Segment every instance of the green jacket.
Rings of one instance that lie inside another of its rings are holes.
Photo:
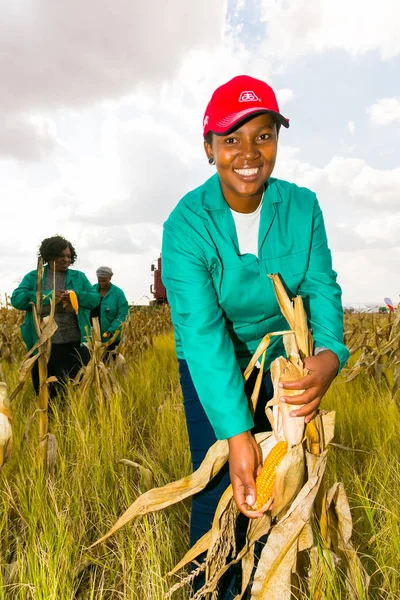
[[[78,324],[81,334],[81,345],[86,341],[91,329],[90,316],[90,310],[99,304],[100,300],[99,294],[95,291],[84,273],[77,270],[68,269],[66,279],[66,289],[75,291],[77,295],[79,304],[79,308],[77,316]],[[19,286],[13,293],[11,297],[11,303],[14,308],[26,311],[25,318],[21,328],[21,334],[28,350],[35,345],[37,341],[37,337],[34,325],[31,302],[36,303],[36,269],[24,276]],[[44,290],[48,265],[44,266],[43,286],[43,305],[50,303],[50,297],[49,290]]]
[[[122,289],[111,283],[111,287],[101,302],[100,307],[100,325],[101,333],[103,334],[108,331],[113,335],[117,329],[121,327],[122,323],[126,320],[128,314],[129,308],[128,302]],[[95,284],[92,288],[98,292],[100,287],[99,284]],[[117,342],[120,338],[120,334],[116,338]]]
[[[241,367],[245,367],[265,334],[289,328],[280,312],[268,273],[279,273],[292,297],[298,294],[303,297],[316,346],[326,347],[337,353],[342,368],[349,355],[343,343],[343,315],[340,289],[333,269],[322,214],[315,194],[309,190],[271,177],[264,195],[260,221],[257,257],[251,254],[240,255],[235,225],[231,211],[222,194],[217,173],[198,188],[186,195],[175,208],[164,225],[162,253],[162,273],[171,309],[178,358],[186,359],[198,395],[217,437],[224,439],[250,429],[253,423],[244,389]],[[272,338],[265,367],[269,368],[271,361],[284,352],[281,338]]]

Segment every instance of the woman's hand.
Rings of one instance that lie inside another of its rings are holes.
[[[315,417],[322,398],[336,376],[340,365],[339,360],[336,354],[329,350],[324,350],[316,356],[309,357],[304,360],[305,367],[311,372],[308,375],[298,380],[290,382],[280,382],[279,387],[290,390],[305,390],[302,394],[294,396],[285,396],[280,399],[291,405],[304,405],[301,409],[290,411],[290,415],[294,417],[305,416],[305,422],[307,423]]]
[[[55,295],[57,300],[65,302],[68,302],[69,300],[69,292],[65,290],[55,290]]]
[[[261,468],[261,461],[260,450],[255,440],[250,431],[246,431],[228,439],[229,447],[229,462],[230,478],[233,490],[234,498],[239,509],[247,517],[254,518],[262,516],[262,513],[252,510],[251,507],[255,503],[256,497],[256,491],[255,478]]]

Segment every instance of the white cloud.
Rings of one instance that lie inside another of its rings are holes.
[[[55,150],[58,144],[57,133],[52,120],[42,117],[26,114],[0,114],[0,154],[4,157],[14,157],[20,160],[40,160]]]
[[[276,94],[278,102],[280,108],[285,105],[291,101],[292,101],[294,95],[293,90],[292,90],[288,88],[284,88],[277,91]]]
[[[394,207],[398,208],[398,202],[400,183],[400,168],[388,170],[383,170],[375,169],[368,165],[364,160],[358,159],[338,157],[333,157],[331,161],[324,169],[327,174],[332,185],[342,191],[346,191],[349,196],[359,203],[367,201],[385,208],[390,209]]]
[[[281,55],[287,60],[298,55],[315,52],[322,52],[332,49],[341,49],[356,57],[372,51],[377,51],[383,60],[388,60],[400,54],[400,37],[398,33],[400,25],[400,4],[391,0],[381,0],[378,6],[374,0],[335,0],[320,0],[316,1],[304,0],[289,1],[285,0],[260,0],[261,19],[267,24],[267,38],[265,43],[268,53]]]
[[[155,0],[151,3],[120,0],[116,3],[100,2],[96,0],[57,0],[39,0],[31,1],[0,2],[0,61],[1,83],[0,106],[0,153],[22,159],[39,158],[51,149],[52,137],[43,136],[43,132],[26,116],[33,112],[40,114],[90,106],[106,101],[111,103],[139,88],[136,104],[141,108],[164,81],[172,77],[187,53],[197,47],[205,46],[211,49],[221,43],[225,20],[226,0],[206,0],[191,4],[183,0]]]
[[[171,76],[187,51],[198,45],[214,46],[220,42],[224,24],[225,0],[206,0],[190,4],[183,0],[155,0],[151,3],[120,0],[116,3],[100,2],[96,0],[57,0],[39,0],[29,2],[0,3],[0,70],[2,74],[1,106],[18,111],[27,106],[57,107],[89,105],[103,98],[116,98],[134,89],[138,82],[148,82],[159,85],[160,80]]]
[[[18,279],[35,266],[37,247],[42,239],[59,231],[76,245],[79,257],[76,267],[84,269],[93,282],[97,266],[108,263],[115,271],[114,281],[124,289],[131,301],[147,295],[151,279],[150,262],[157,258],[161,244],[162,222],[182,195],[197,186],[215,171],[208,166],[202,147],[201,124],[205,106],[215,88],[240,72],[263,78],[274,86],[284,115],[289,102],[294,125],[280,141],[296,139],[297,148],[281,145],[275,175],[315,190],[321,203],[345,300],[367,301],[388,294],[396,298],[393,273],[397,273],[400,255],[396,236],[400,223],[398,196],[400,169],[377,169],[377,151],[369,140],[365,120],[347,121],[357,114],[353,109],[340,121],[337,136],[316,109],[314,125],[305,130],[300,123],[309,110],[308,98],[325,83],[307,64],[308,58],[331,49],[341,49],[363,60],[367,67],[371,49],[385,59],[398,53],[397,27],[393,35],[398,6],[383,0],[379,13],[370,2],[337,3],[282,0],[262,2],[265,31],[255,53],[253,44],[264,24],[240,22],[223,35],[225,2],[210,0],[200,3],[177,1],[140,6],[127,0],[115,5],[61,0],[57,7],[48,0],[37,0],[35,10],[32,3],[18,0],[0,5],[0,56],[13,56],[14,63],[0,58],[5,93],[0,97],[0,171],[2,182],[2,238],[0,252],[1,291],[12,291]],[[369,115],[371,124],[381,119],[398,121],[397,104],[381,104]],[[306,86],[282,78],[288,65],[299,55],[307,57],[297,62]],[[346,159],[344,141],[335,142],[342,134],[348,140],[349,132],[360,156]],[[326,76],[336,75],[340,87],[341,76],[330,53],[326,55]],[[236,0],[236,19],[247,14],[245,0]],[[336,114],[335,97],[323,107],[325,115]],[[358,106],[365,111],[365,96],[358,98]],[[357,70],[357,61],[349,61],[349,68]],[[371,70],[371,86],[376,75]]]
[[[367,109],[367,113],[369,116],[370,122],[375,125],[389,125],[393,123],[400,123],[400,95],[399,97],[385,98],[381,99]]]
[[[349,131],[352,136],[354,136],[356,131],[355,125],[354,121],[349,121],[347,124],[348,131]]]

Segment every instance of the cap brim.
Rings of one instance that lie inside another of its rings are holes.
[[[272,115],[276,120],[278,122],[286,128],[289,128],[289,120],[279,113],[270,109],[261,107],[254,107],[235,113],[229,115],[214,125],[210,130],[217,135],[222,135],[228,133],[237,128],[240,123],[249,117],[267,113]]]

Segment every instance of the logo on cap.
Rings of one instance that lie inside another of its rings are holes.
[[[239,102],[248,102],[261,101],[253,91],[248,90],[246,91],[242,91],[239,98]]]
[[[209,116],[207,114],[204,118],[203,124],[203,128],[205,128],[207,125],[209,120]]]

